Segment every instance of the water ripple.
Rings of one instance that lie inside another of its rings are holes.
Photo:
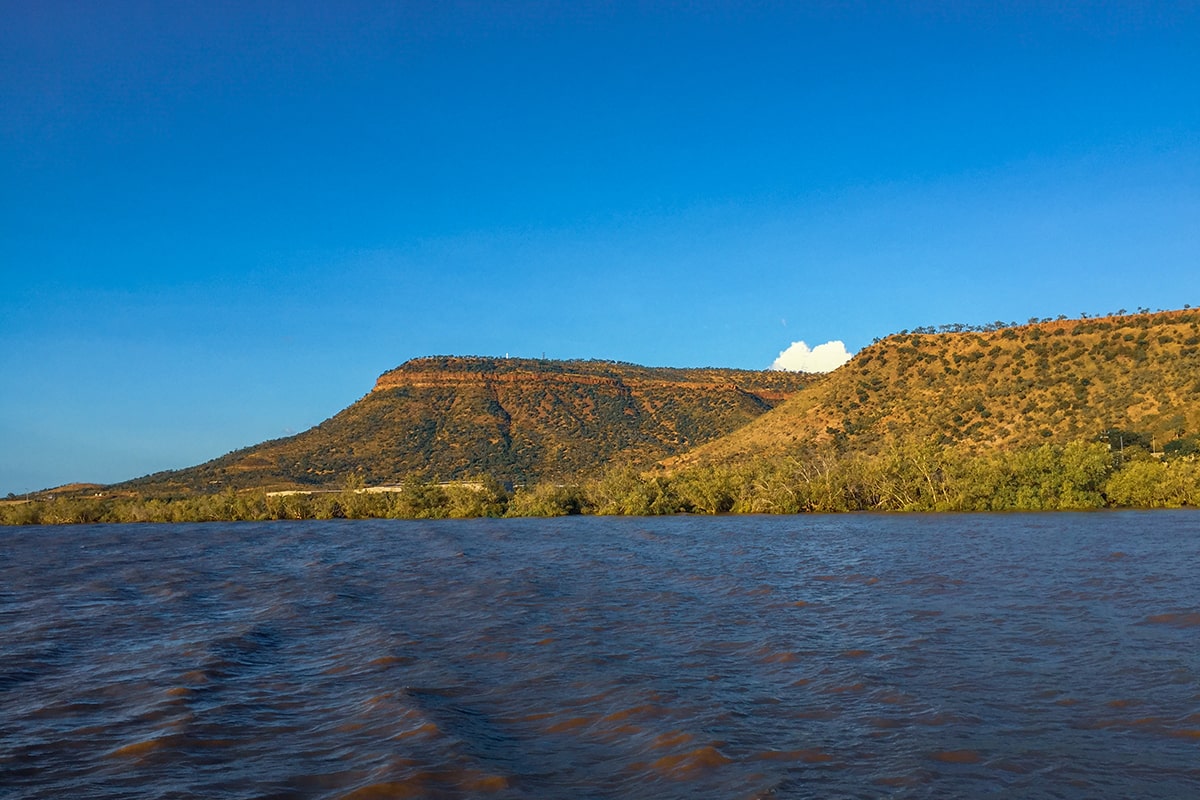
[[[610,798],[953,797],[981,795],[1054,798],[1200,796],[1200,517],[1184,513],[531,520],[440,522],[382,521],[7,529],[0,532],[0,786],[19,796],[298,798]]]

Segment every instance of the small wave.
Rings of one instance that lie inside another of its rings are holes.
[[[633,765],[634,770],[648,770],[667,778],[680,781],[694,780],[698,773],[705,772],[734,762],[713,745],[706,745],[687,752],[664,756],[648,764],[640,763]]]
[[[929,754],[930,758],[941,763],[954,764],[975,764],[982,761],[982,756],[977,750],[963,749],[956,750],[936,751]]]
[[[1178,628],[1200,627],[1200,612],[1188,611],[1190,612],[1175,612],[1152,615],[1145,618],[1144,624],[1163,625]]]

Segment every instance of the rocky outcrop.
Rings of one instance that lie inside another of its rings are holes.
[[[467,357],[432,357],[412,360],[380,376],[370,394],[309,431],[239,451],[191,469],[153,477],[182,489],[205,491],[254,486],[277,489],[340,485],[351,474],[361,475],[368,484],[395,483],[414,473],[444,480],[457,480],[483,473],[516,483],[548,479],[573,479],[601,471],[614,464],[645,466],[736,430],[821,378],[794,373],[721,369],[652,368],[607,361],[568,361]]]

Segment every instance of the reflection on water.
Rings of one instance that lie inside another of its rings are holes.
[[[6,529],[0,532],[0,788],[21,796],[296,798],[659,798],[872,797],[1200,797],[1200,517],[1186,513],[1061,515],[604,519],[421,522],[381,521]]]

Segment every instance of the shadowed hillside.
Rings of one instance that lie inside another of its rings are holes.
[[[646,466],[739,428],[819,378],[795,373],[707,369],[649,368],[615,362],[438,357],[413,360],[381,376],[371,393],[328,420],[304,433],[237,451],[197,467],[149,476],[121,485],[149,494],[255,487],[281,488],[342,486],[352,473],[368,484],[398,483],[411,473],[451,481],[483,473],[515,482],[585,476],[617,463]]]
[[[813,446],[831,446],[842,452],[876,453],[901,441],[930,440],[971,454],[1096,439],[1114,429],[1152,448],[1170,447],[1200,433],[1200,310],[1170,312],[1038,323],[985,332],[892,335],[859,352],[850,362],[779,407],[732,434],[667,462],[673,468],[777,457]]]

